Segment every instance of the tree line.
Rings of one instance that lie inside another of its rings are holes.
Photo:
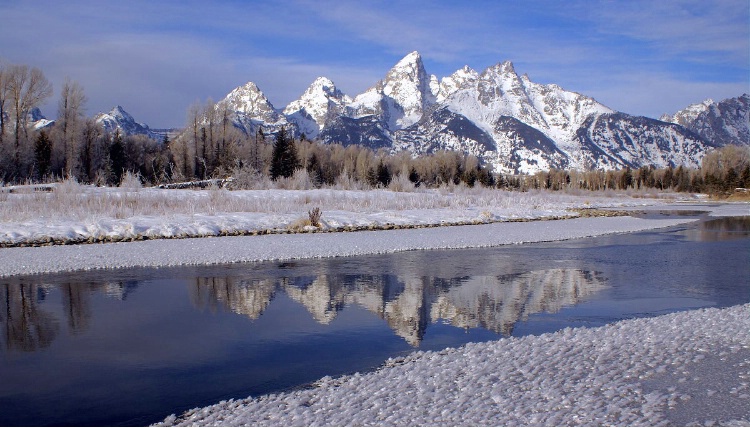
[[[705,193],[716,195],[733,193],[737,188],[750,188],[750,147],[729,145],[709,152],[703,157],[700,168],[675,167],[657,168],[650,166],[645,166],[635,169],[628,167],[618,170],[593,170],[589,171],[565,170],[553,170],[540,172],[532,176],[510,177],[502,186],[523,190],[532,188],[541,189],[562,190],[568,188],[599,191],[604,190],[655,189],[682,192]]]
[[[85,106],[87,99],[82,86],[67,78],[60,91],[56,119],[53,125],[37,129],[32,126],[32,113],[53,95],[51,84],[40,69],[24,65],[0,65],[0,182],[7,183],[39,182],[52,181],[67,177],[74,178],[80,182],[102,185],[117,185],[125,171],[137,172],[148,181],[153,183],[171,180],[169,145],[141,136],[130,136],[108,133],[91,118],[85,117]]]
[[[718,194],[732,191],[738,187],[750,188],[750,147],[729,146],[707,153],[698,169],[681,167],[655,168],[650,166],[603,171],[550,170],[527,176],[495,174],[474,156],[452,151],[441,151],[414,158],[407,152],[391,153],[383,149],[377,151],[358,145],[325,144],[294,137],[283,128],[271,133],[259,126],[252,132],[243,132],[232,123],[233,112],[226,103],[208,100],[205,104],[196,103],[188,109],[186,128],[172,141],[166,137],[160,142],[141,135],[131,136],[107,132],[91,118],[85,117],[86,97],[82,86],[68,78],[62,85],[55,124],[38,130],[30,126],[30,116],[33,110],[52,96],[52,86],[40,70],[23,65],[0,65],[0,181],[6,183],[41,182],[74,177],[78,182],[102,185],[118,185],[125,171],[137,174],[146,185],[210,178],[244,177],[244,187],[251,187],[263,180],[288,180],[303,170],[311,186],[375,187],[436,186],[451,184],[480,185],[514,190],[545,189],[553,190],[576,189],[594,190],[655,189]]]

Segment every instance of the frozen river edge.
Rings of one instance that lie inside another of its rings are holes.
[[[165,419],[165,424],[194,425],[614,425],[706,424],[749,425],[750,375],[750,304],[724,309],[704,309],[648,319],[629,320],[594,329],[567,329],[556,333],[477,344],[437,352],[415,353],[403,359],[388,361],[383,368],[370,373],[320,380],[314,388],[222,403]],[[0,277],[111,268],[156,267],[356,255],[438,248],[470,248],[562,240],[669,227],[695,220],[688,217],[649,219],[626,217],[601,217],[576,219],[436,228],[320,234],[275,235],[142,241],[123,243],[0,249]],[[704,210],[718,216],[749,215],[748,204],[712,206],[679,206],[685,210]],[[655,206],[648,209],[676,209],[672,206]]]
[[[384,230],[314,234],[309,233],[273,235],[193,238],[112,243],[33,247],[0,248],[0,277],[106,269],[142,267],[168,267],[190,265],[222,264],[261,261],[333,257],[388,253],[416,250],[476,248],[525,243],[556,241],[669,227],[694,221],[690,218],[645,219],[624,216],[620,217],[601,217],[525,222],[506,222],[475,225],[412,229]],[[747,205],[723,205],[714,207],[680,205],[679,209],[703,209],[715,215],[749,215]],[[667,206],[654,206],[647,209],[663,209]]]
[[[750,319],[750,303],[723,309],[710,308],[646,318],[626,320],[598,328],[568,328],[554,333],[470,344],[437,352],[416,352],[402,359],[389,359],[383,367],[373,372],[319,380],[311,388],[247,399],[223,401],[215,405],[191,410],[180,416],[170,415],[159,426],[357,426],[368,425],[401,426],[593,426],[727,425],[746,426],[750,423]]]

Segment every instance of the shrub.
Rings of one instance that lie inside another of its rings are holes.
[[[316,207],[311,210],[308,211],[308,217],[311,225],[316,227],[320,227],[320,221],[322,214],[322,213],[319,207]]]

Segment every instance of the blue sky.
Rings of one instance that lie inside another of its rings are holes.
[[[230,90],[249,81],[255,82],[278,109],[300,96],[317,76],[329,76],[344,93],[354,96],[379,81],[398,60],[415,49],[421,53],[427,72],[443,78],[466,64],[479,71],[505,60],[512,61],[518,74],[526,73],[536,83],[552,83],[592,97],[610,107],[627,113],[655,117],[709,97],[718,100],[750,92],[750,0],[686,1],[543,1],[346,1],[342,0],[222,1],[28,1],[0,0],[0,62],[39,66],[55,87],[55,96],[42,108],[46,116],[55,118],[58,92],[66,76],[82,85],[88,98],[88,116],[120,104],[137,119],[154,127],[183,127],[189,104],[222,99]]]

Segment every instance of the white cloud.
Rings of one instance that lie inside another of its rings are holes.
[[[597,98],[612,108],[636,114],[656,115],[710,97],[718,99],[747,92],[750,43],[747,0],[705,3],[697,1],[569,2],[457,2],[311,1],[303,0],[243,2],[152,2],[134,1],[93,5],[73,0],[69,2],[17,2],[0,4],[0,39],[2,60],[39,66],[58,88],[67,75],[83,85],[89,98],[89,114],[107,110],[120,103],[138,119],[152,126],[182,126],[187,106],[196,100],[219,99],[232,89],[250,80],[257,83],[278,109],[297,98],[317,76],[327,76],[351,97],[377,82],[398,59],[414,49],[422,52],[428,71],[442,77],[467,64],[480,70],[504,60],[514,60],[518,73],[528,73],[534,82],[553,83]],[[51,100],[44,113],[54,117],[56,100]],[[700,66],[682,67],[686,63]]]

